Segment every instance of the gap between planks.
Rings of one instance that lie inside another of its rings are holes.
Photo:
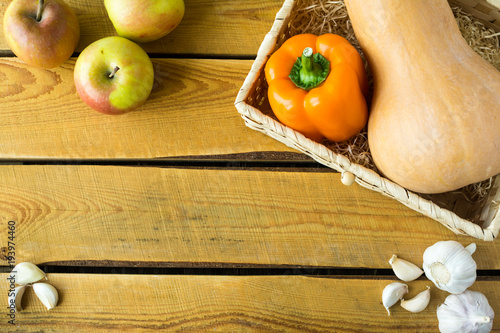
[[[66,263],[54,263],[38,265],[46,274],[113,274],[136,275],[187,275],[220,276],[297,276],[331,278],[339,278],[344,279],[348,278],[363,279],[389,279],[398,280],[391,268],[328,268],[306,267],[238,267],[234,265],[227,264],[227,267],[221,267],[220,263],[207,264],[202,267],[191,263],[184,265],[176,265],[169,266],[168,263],[157,263],[158,266],[154,267],[154,263],[130,263],[127,265],[114,266],[108,262],[87,262],[73,263],[70,262]],[[477,270],[477,281],[500,281],[500,270]],[[12,269],[8,267],[0,267],[0,273],[9,273]],[[425,273],[417,280],[426,280]]]

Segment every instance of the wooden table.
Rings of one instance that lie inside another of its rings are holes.
[[[9,221],[15,225],[15,263],[30,261],[43,268],[60,293],[59,306],[48,312],[28,289],[23,302],[24,310],[15,316],[15,326],[8,323],[8,309],[2,305],[0,331],[11,332],[213,331],[232,332],[437,332],[436,308],[448,295],[432,286],[432,301],[425,311],[414,315],[395,305],[389,318],[380,298],[384,286],[396,279],[387,261],[394,253],[421,266],[424,249],[440,240],[456,240],[465,245],[477,242],[478,281],[470,288],[485,293],[496,313],[500,316],[500,245],[453,234],[448,229],[390,199],[355,185],[348,187],[341,184],[340,175],[268,137],[245,127],[233,103],[263,38],[282,4],[281,0],[233,1],[186,0],[186,14],[180,26],[165,38],[143,46],[152,58],[156,77],[152,96],[140,110],[120,116],[105,116],[90,109],[80,100],[73,83],[74,58],[52,71],[28,67],[12,55],[0,33],[0,159],[0,246],[2,250],[2,279],[6,279],[11,269],[7,260]],[[76,56],[92,41],[115,34],[101,0],[67,0],[79,17],[82,33]],[[410,298],[431,284],[424,276],[410,284]],[[0,16],[11,1],[0,0]],[[7,289],[3,289],[2,304],[7,305]],[[493,330],[500,332],[500,323]]]

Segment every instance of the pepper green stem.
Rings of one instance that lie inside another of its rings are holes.
[[[39,0],[39,1],[36,17],[36,21],[39,22],[41,21],[41,18],[43,10],[44,4],[44,0]]]
[[[308,72],[313,72],[317,66],[314,66],[313,59],[313,52],[312,48],[308,47],[304,49],[301,59],[302,63],[302,67],[301,71]]]
[[[330,62],[319,53],[313,54],[312,48],[308,47],[304,49],[302,56],[297,58],[297,60],[292,69],[289,76],[292,81],[298,87],[306,90],[310,90],[318,86],[328,77]]]

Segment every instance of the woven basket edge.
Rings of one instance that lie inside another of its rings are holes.
[[[348,158],[335,152],[323,145],[315,142],[269,117],[263,114],[256,108],[245,103],[240,103],[239,107],[245,109],[240,112],[244,116],[245,124],[250,128],[261,132],[309,156],[318,162],[331,168],[341,173],[348,172],[353,174],[357,183],[363,187],[382,194],[401,203],[409,208],[435,220],[457,234],[471,236],[486,241],[494,241],[500,230],[500,216],[498,212],[488,228],[484,228],[460,217],[452,211],[442,208],[433,202],[423,198],[388,179],[381,176],[374,171],[358,164],[350,162]]]
[[[487,1],[482,0],[481,2],[482,2],[489,5],[490,6],[494,9],[498,10],[499,12],[500,10],[500,1],[496,0],[485,0]]]
[[[389,197],[416,211],[439,222],[456,234],[467,235],[486,241],[493,241],[500,232],[500,212],[498,212],[488,227],[484,229],[478,225],[462,218],[453,212],[443,208],[431,201],[423,198],[388,179],[384,178],[374,171],[358,164],[350,162],[348,158],[335,152],[323,145],[315,142],[305,137],[301,134],[289,128],[268,116],[264,115],[261,111],[245,102],[241,102],[236,105],[247,127],[265,134],[277,140],[291,148],[295,149],[309,156],[318,162],[340,172],[349,172],[353,174],[357,183],[361,186]]]
[[[418,195],[383,177],[374,172],[374,177],[379,177],[383,185],[382,186],[374,185],[362,178],[356,178],[356,182],[362,186],[369,189],[380,193],[391,198],[412,209],[440,223],[455,233],[462,235],[468,235],[486,241],[493,241],[499,233],[499,228],[498,223],[491,222],[489,228],[483,228],[478,225],[460,217],[455,213],[449,210],[442,208],[433,202],[423,198]],[[495,218],[500,222],[498,212]],[[405,196],[400,194],[405,192]]]
[[[288,20],[295,0],[285,0],[283,5],[276,15],[274,22],[269,32],[265,36],[258,50],[257,55],[252,65],[249,73],[246,77],[243,84],[236,97],[235,105],[244,101],[247,99],[252,86],[266,63],[268,58],[274,50],[278,38],[285,24],[288,24]]]
[[[500,230],[500,213],[498,212],[488,228],[483,228],[478,225],[460,217],[455,213],[449,210],[442,208],[430,200],[425,199],[394,182],[381,176],[374,171],[356,163],[351,163],[345,156],[337,154],[323,145],[317,143],[309,144],[310,150],[303,152],[322,164],[326,165],[340,172],[349,172],[354,175],[357,183],[361,186],[380,193],[386,196],[398,201],[404,205],[420,213],[437,221],[457,234],[466,234],[479,239],[487,241],[491,241],[495,239]],[[317,151],[313,148],[319,148]]]
[[[500,32],[500,7],[496,7],[494,4],[489,2],[485,0],[473,0],[471,4],[470,1],[458,0],[447,0],[451,4],[459,6],[468,12],[476,16],[476,20],[477,19],[487,27],[492,29],[497,32]]]

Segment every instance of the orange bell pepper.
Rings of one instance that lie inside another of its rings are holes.
[[[269,59],[265,68],[265,76],[269,85],[268,97],[272,110],[280,122],[313,140],[320,141],[325,138],[334,141],[344,141],[359,133],[365,126],[368,119],[368,110],[366,100],[368,92],[368,84],[364,66],[361,57],[355,48],[344,38],[338,35],[328,34],[317,36],[310,34],[301,34],[289,38]]]

